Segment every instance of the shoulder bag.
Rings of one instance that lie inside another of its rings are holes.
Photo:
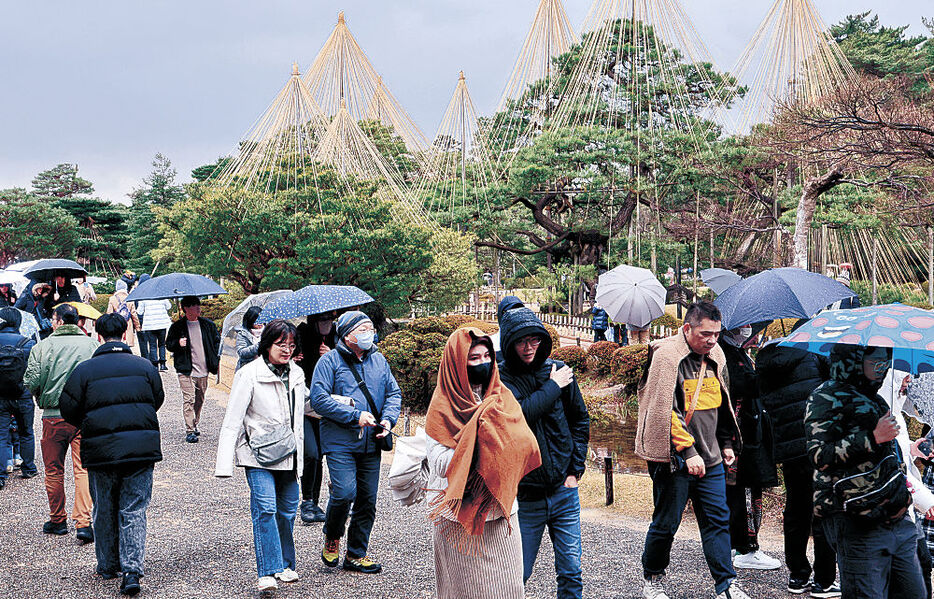
[[[245,432],[248,444],[257,462],[262,466],[266,467],[276,465],[296,453],[297,449],[294,432],[294,416],[295,392],[293,389],[290,405],[290,425],[279,424],[272,430],[250,438],[249,434]]]
[[[376,410],[375,403],[369,390],[365,382],[357,371],[352,362],[347,356],[341,353],[341,355],[354,377],[364,395],[367,400],[368,406],[371,412],[376,418],[378,422],[382,422],[382,416],[381,412]],[[392,451],[393,445],[392,434],[388,434],[384,437],[377,439],[378,446],[383,451]]]

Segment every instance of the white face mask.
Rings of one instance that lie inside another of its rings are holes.
[[[375,334],[372,330],[367,332],[363,332],[355,334],[356,344],[361,350],[366,351],[373,347],[375,336]]]
[[[748,340],[752,335],[752,326],[746,326],[739,329],[739,337],[744,341]]]

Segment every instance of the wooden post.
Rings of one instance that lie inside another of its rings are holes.
[[[410,433],[410,408],[407,406],[404,410],[404,435],[409,437]]]
[[[709,237],[710,247],[710,268],[715,268],[715,261],[714,257],[715,253],[715,234],[713,229],[711,229]]]
[[[778,202],[779,182],[778,169],[776,168],[774,172],[774,180],[772,206],[773,225],[775,229],[773,233],[773,266],[777,268],[781,266],[781,232],[779,228],[779,206]]]
[[[693,261],[693,268],[692,272],[694,281],[693,282],[693,292],[696,298],[698,282],[698,255],[699,233],[700,194],[698,190],[696,193],[695,220],[694,244]]]
[[[820,274],[825,274],[827,270],[827,266],[829,261],[828,252],[829,254],[829,246],[828,235],[829,229],[828,225],[824,224],[821,227],[820,243],[821,247],[820,255],[821,261],[820,270]]]
[[[606,506],[612,505],[614,501],[613,465],[613,461],[611,456],[606,456],[604,460],[605,486],[606,490]]]
[[[681,265],[681,260],[680,253],[676,255],[675,266],[675,283],[680,287],[682,282]],[[677,316],[679,319],[683,319],[682,312],[682,306],[680,301],[677,301]]]
[[[871,260],[872,259],[871,269],[872,283],[872,305],[877,305],[878,303],[878,240],[874,235]]]

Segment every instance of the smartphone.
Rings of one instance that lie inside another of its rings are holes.
[[[931,457],[932,451],[932,444],[929,439],[925,439],[920,443],[918,447],[918,451],[927,457]]]

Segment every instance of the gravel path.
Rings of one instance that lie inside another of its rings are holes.
[[[164,461],[156,465],[153,497],[149,513],[149,527],[143,595],[151,598],[254,597],[256,581],[247,485],[241,471],[225,481],[212,477],[218,430],[223,417],[224,392],[211,388],[203,414],[201,443],[185,444],[180,392],[175,374],[163,374],[168,397],[160,413]],[[300,582],[280,588],[278,597],[417,599],[433,597],[434,580],[430,537],[425,505],[405,509],[392,502],[382,484],[376,525],[371,540],[371,555],[384,564],[384,574],[375,577],[325,568],[320,561],[321,525],[296,526],[295,536]],[[0,533],[4,550],[0,556],[0,597],[119,597],[119,581],[103,581],[93,574],[96,563],[93,545],[78,546],[73,533],[61,538],[41,534],[41,526],[48,516],[42,476],[25,481],[13,476],[0,494]],[[640,598],[640,554],[647,522],[617,518],[595,509],[585,511],[583,527],[585,598]],[[672,599],[714,596],[693,523],[687,523],[676,541],[670,579]],[[543,599],[556,596],[550,545],[546,536],[538,564],[527,589],[527,599]],[[752,597],[789,597],[783,590],[788,573],[783,569],[772,573],[744,573],[740,576]],[[65,486],[70,505],[73,486],[69,475]],[[37,436],[42,427],[37,417]]]

